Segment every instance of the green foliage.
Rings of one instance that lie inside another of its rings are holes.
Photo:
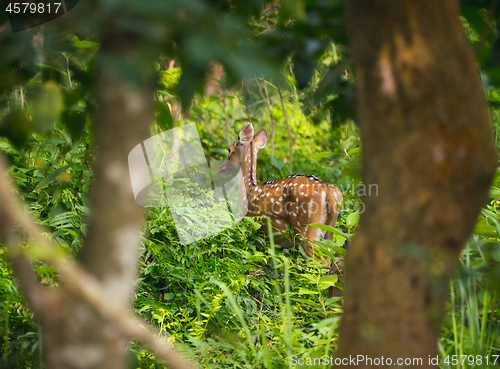
[[[473,366],[480,368],[491,368],[494,355],[500,355],[498,348],[500,344],[500,312],[498,308],[500,304],[500,297],[498,293],[500,285],[500,273],[499,263],[500,259],[498,239],[493,240],[474,235],[462,253],[461,262],[457,279],[451,282],[451,302],[448,307],[448,313],[442,326],[443,335],[440,341],[440,349],[442,358],[449,357],[450,365],[443,363],[443,368],[467,368],[472,366],[468,361],[471,356],[482,357],[482,362]],[[452,359],[453,355],[457,355],[457,363]]]
[[[152,66],[140,64],[159,49],[162,54],[157,60],[156,116],[151,135],[195,121],[207,159],[226,159],[226,147],[248,120],[274,134],[274,153],[270,143],[259,153],[257,171],[258,182],[277,179],[293,173],[312,174],[341,188],[345,200],[336,228],[316,225],[335,234],[334,241],[318,240],[317,254],[333,258],[346,254],[343,245],[353,234],[364,210],[363,197],[376,190],[360,181],[361,147],[354,106],[354,77],[348,61],[342,1],[287,1],[278,7],[259,0],[212,1],[190,0],[136,2],[137,0],[81,2],[75,10],[82,19],[94,19],[97,4],[106,22],[80,24],[73,30],[46,27],[43,54],[36,46],[37,28],[0,38],[0,148],[10,160],[10,172],[32,215],[39,220],[53,239],[70,253],[77,255],[85,238],[89,210],[87,205],[92,176],[93,146],[91,124],[94,120],[96,56],[110,30],[124,30],[141,40],[138,60],[125,60],[107,55],[103,65],[116,71],[116,77],[135,82]],[[316,357],[333,354],[338,337],[336,329],[342,312],[340,298],[327,299],[329,286],[342,287],[337,276],[327,276],[320,262],[306,258],[300,248],[282,250],[274,247],[261,231],[262,219],[246,218],[215,236],[182,246],[168,206],[147,209],[134,304],[135,311],[158,328],[164,338],[181,345],[184,353],[208,368],[290,368],[289,355]],[[459,275],[453,280],[440,342],[441,355],[491,355],[499,351],[500,224],[500,170],[490,191],[490,202],[479,218],[475,233],[461,256]],[[40,334],[16,286],[4,252],[0,248],[0,351],[2,368],[43,368]],[[500,103],[497,28],[499,10],[494,1],[465,0],[461,2],[464,26],[482,67],[497,146],[500,127]],[[129,352],[130,368],[162,368],[152,354],[135,342]],[[224,66],[220,92],[205,99],[201,91],[214,60]],[[190,212],[188,230],[193,233],[210,226],[210,217],[222,215],[225,204],[215,203],[212,212]],[[42,263],[35,266],[41,282],[52,289],[57,285],[53,271]],[[178,115],[173,106],[181,102],[190,119]],[[165,62],[175,58],[182,66],[165,70]]]
[[[316,260],[296,259],[297,251],[272,249],[260,231],[260,224],[251,218],[246,219],[216,236],[190,245],[182,245],[175,241],[175,228],[165,209],[151,209],[148,216],[146,239],[141,260],[141,271],[135,305],[138,312],[157,325],[169,340],[187,343],[186,351],[207,367],[222,367],[227,366],[255,368],[265,364],[267,368],[288,366],[287,357],[293,352],[302,355],[327,352],[338,336],[333,332],[340,318],[330,318],[331,313],[341,311],[338,302],[338,298],[328,299],[326,293],[328,287],[336,284],[336,276],[326,276]],[[144,351],[134,349],[140,363],[150,362],[150,356]]]
[[[42,354],[38,329],[32,318],[32,313],[26,308],[23,298],[18,289],[16,284],[12,278],[12,271],[6,260],[4,250],[0,248],[0,335],[1,355],[0,360],[3,368],[42,368]]]

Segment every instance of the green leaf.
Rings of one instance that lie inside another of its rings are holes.
[[[345,257],[346,251],[343,247],[334,244],[333,241],[327,240],[318,240],[314,242],[317,243],[321,248],[322,246],[322,251],[331,259],[332,259],[336,256],[331,252],[335,252]]]
[[[320,304],[315,301],[307,299],[295,298],[291,298],[292,301],[298,302],[302,304],[307,304],[313,306],[320,306]],[[318,292],[314,293],[317,294],[318,294]]]
[[[497,170],[496,174],[495,172],[495,176],[492,183],[492,187],[496,188],[500,188],[500,170]]]
[[[300,287],[298,293],[300,295],[308,294],[311,295],[315,295],[319,293],[318,291],[313,291]]]
[[[49,218],[54,217],[65,212],[67,212],[67,208],[66,210],[61,204],[58,204],[58,205],[51,208],[48,214],[48,216]]]
[[[349,229],[351,229],[358,223],[360,216],[359,212],[355,212],[349,214],[346,219],[346,227]]]
[[[290,84],[296,88],[298,88],[298,84],[296,80],[289,74],[287,74],[287,79]]]
[[[318,240],[314,242],[320,247],[321,252],[327,256],[328,258],[333,259],[335,256],[332,251],[331,248],[333,246],[330,240]]]
[[[500,262],[500,244],[496,243],[497,244],[494,244],[491,250],[491,254],[494,260],[497,260],[495,261]]]
[[[89,41],[83,40],[79,40],[74,43],[74,46],[78,48],[98,48],[102,45],[100,43],[96,42]]]
[[[498,230],[496,226],[492,225],[478,223],[476,226],[474,233],[475,234],[487,237],[498,238],[499,236]]]
[[[79,141],[82,136],[83,135],[86,121],[86,116],[80,112],[76,111],[65,111],[62,115],[62,120],[74,143],[75,142]]]
[[[345,140],[340,140],[340,145],[342,149],[343,150],[347,150],[348,148],[351,144],[351,140],[349,138]]]
[[[271,157],[270,160],[271,164],[276,168],[279,170],[281,170],[284,166],[285,165],[283,161],[281,160],[277,160],[273,157]]]
[[[52,66],[40,63],[35,63],[35,65],[43,69],[50,69],[56,71],[61,74],[65,76],[66,77],[68,76],[66,72],[67,71],[62,70]]]
[[[491,187],[489,194],[489,197],[500,197],[500,188],[495,187]]]
[[[258,222],[257,222],[251,217],[246,217],[245,219],[254,229],[255,230],[260,229],[262,226],[262,224]]]
[[[327,275],[320,277],[319,282],[320,283],[318,283],[321,290],[331,287],[335,286],[335,284],[338,280],[338,276],[335,274],[331,274],[333,275]]]
[[[175,95],[167,91],[161,90],[157,90],[156,92],[161,95],[169,97],[175,97]]]
[[[482,209],[482,211],[484,215],[493,219],[497,219],[497,214],[496,214],[493,212],[487,209]]]
[[[346,252],[346,248],[345,250],[343,247],[335,245],[331,245],[333,246],[330,246],[331,250],[332,250],[339,254],[343,256],[345,256]]]
[[[62,173],[64,173],[67,169],[71,167],[71,165],[66,165],[64,166],[59,168],[55,170],[39,182],[37,186],[35,187],[34,191],[37,191],[45,187],[51,183],[53,181]]]
[[[313,325],[313,329],[317,330],[321,328],[335,324],[335,325],[340,321],[341,317],[337,316],[336,317],[328,318],[323,320],[318,323],[314,323]]]
[[[161,129],[165,131],[173,128],[173,117],[170,110],[169,106],[166,103],[158,101],[157,104],[157,118],[156,120],[158,125]]]
[[[319,223],[312,223],[308,225],[311,226],[325,230],[342,236],[346,238],[350,237],[349,236],[343,232],[337,229],[330,226]]]
[[[335,153],[329,152],[322,152],[320,153],[316,153],[311,156],[311,159],[315,160],[317,159],[321,159],[334,154]]]
[[[300,274],[302,275],[300,276],[305,278],[314,284],[316,284],[318,280],[319,279],[315,276],[310,274]]]
[[[43,141],[44,146],[45,145],[60,144],[66,144],[66,141],[64,139],[58,138],[54,138],[52,139],[48,139]]]
[[[64,56],[66,58],[70,58],[73,54],[73,53],[66,51],[62,52],[59,53]]]

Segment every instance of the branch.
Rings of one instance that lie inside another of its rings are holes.
[[[265,93],[266,99],[266,103],[269,110],[271,123],[271,129],[270,133],[271,139],[271,156],[274,157],[274,151],[275,147],[274,138],[274,134],[276,123],[273,117],[272,111],[272,107],[271,106],[268,92],[266,84],[266,82],[263,78],[263,85]]]
[[[158,338],[160,334],[147,323],[132,315],[127,309],[120,307],[115,303],[111,303],[99,282],[85,271],[72,260],[63,255],[60,248],[53,245],[42,235],[43,229],[31,219],[30,215],[23,207],[15,192],[12,182],[7,173],[7,168],[4,157],[0,155],[0,219],[1,223],[0,234],[5,243],[7,252],[13,264],[18,279],[27,295],[28,302],[39,306],[45,290],[41,289],[32,272],[27,272],[32,268],[29,261],[35,254],[57,270],[60,274],[63,287],[82,298],[102,317],[108,321],[115,324],[122,334],[130,338],[137,338],[151,349],[169,366],[176,369],[189,369],[195,367],[183,358],[174,348]],[[13,229],[7,224],[13,224],[29,238],[33,240],[35,247],[25,248],[21,247],[17,236],[13,235]]]

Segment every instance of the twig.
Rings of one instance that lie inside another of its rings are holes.
[[[287,126],[289,139],[290,151],[289,173],[292,174],[293,162],[293,139],[291,129],[288,118],[288,116],[284,103],[281,90],[278,86],[278,90],[281,102],[286,124]]]
[[[231,144],[231,140],[229,136],[229,120],[227,114],[227,113],[224,114],[225,126],[225,132],[227,144],[228,146]],[[226,111],[226,104],[227,100],[224,96],[224,105]]]
[[[249,95],[248,86],[245,84],[244,83],[245,89],[245,107],[247,115],[248,121],[248,122],[252,122],[250,111],[250,109],[251,105],[248,105],[247,102],[249,99]]]
[[[482,31],[479,44],[476,50],[478,58],[481,54],[483,50],[486,43],[486,40],[489,35],[490,30],[492,27],[492,22],[494,18],[494,14],[496,10],[498,4],[498,0],[493,0],[490,5],[490,8],[489,8],[487,20]]]
[[[266,84],[266,80],[262,79],[263,83],[263,85],[266,97],[266,103],[268,107],[270,115],[271,125],[270,135],[271,137],[271,157],[274,157],[274,151],[275,147],[274,138],[274,134],[276,123],[273,117],[272,111],[272,107],[271,106],[268,92]]]
[[[23,87],[24,86],[20,85],[20,95],[21,105],[21,109],[24,109],[24,94]]]
[[[66,57],[67,65],[67,72],[69,83],[71,88],[73,88],[73,87],[70,74],[69,65],[69,57]]]

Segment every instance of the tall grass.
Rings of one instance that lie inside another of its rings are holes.
[[[480,240],[478,236],[473,236],[467,244],[462,256],[458,277],[450,282],[450,301],[448,314],[443,325],[443,333],[439,345],[442,362],[442,368],[491,368],[498,367],[494,361],[500,366],[500,357],[494,355],[500,355],[500,324],[498,307],[500,303],[498,291],[491,291],[487,282],[488,276],[480,271],[488,263],[481,252],[481,244],[485,244],[484,240]],[[470,250],[472,245],[475,250]]]

